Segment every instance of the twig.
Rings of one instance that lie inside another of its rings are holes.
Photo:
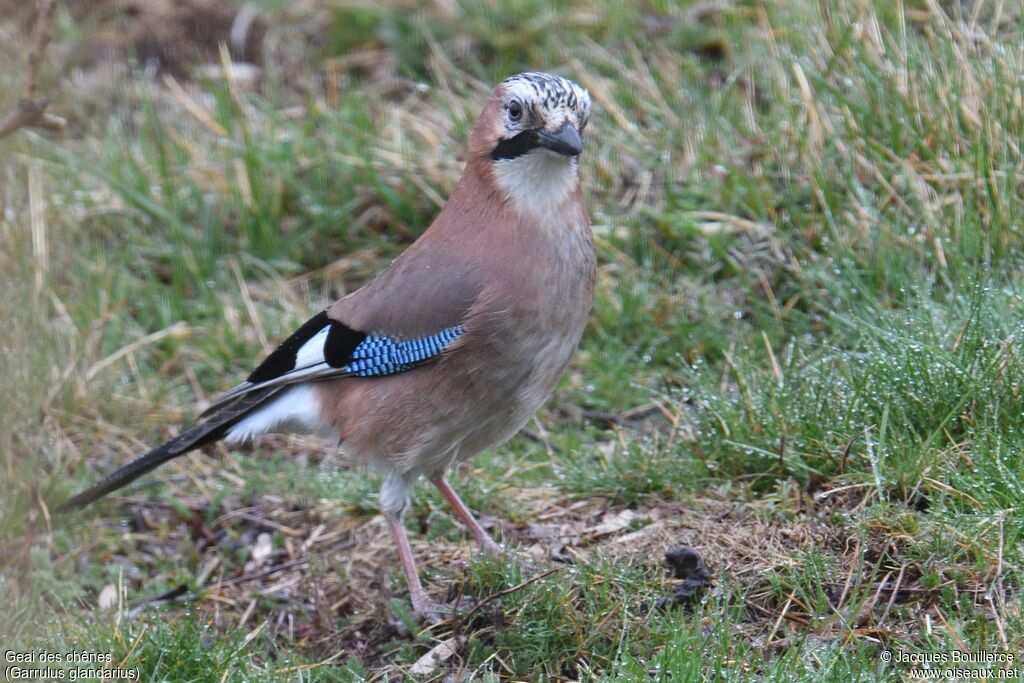
[[[50,29],[56,5],[55,0],[41,0],[40,4],[39,13],[33,33],[33,49],[29,56],[29,67],[25,86],[22,97],[23,100],[31,100],[35,98],[38,79],[38,73],[45,54],[46,49],[51,38]]]
[[[563,567],[556,567],[540,574],[534,576],[516,585],[493,594],[489,595],[476,604],[465,615],[461,617],[461,621],[468,622],[472,615],[485,605],[495,600],[520,590],[531,584],[556,572],[562,571]]]
[[[129,616],[134,617],[147,608],[154,605],[162,603],[170,603],[176,601],[183,596],[189,595],[189,584],[183,583],[175,587],[158,595],[146,597],[136,601],[135,605],[129,611]],[[198,595],[191,595],[187,600],[194,601],[198,599]]]
[[[789,609],[795,598],[795,593],[791,593],[786,602],[782,610],[774,624],[770,634],[766,640],[765,643],[770,645],[781,623],[786,616]]]
[[[879,624],[883,624],[900,594],[900,591],[908,563],[904,562],[901,566],[894,585],[884,587],[891,592],[889,600],[881,617],[878,621]]]
[[[34,127],[60,132],[66,125],[66,119],[45,112],[49,99],[36,97],[39,71],[51,38],[50,30],[56,6],[56,0],[40,0],[39,10],[33,33],[33,47],[28,59],[28,69],[25,86],[20,100],[14,108],[0,123],[0,140],[22,127]]]

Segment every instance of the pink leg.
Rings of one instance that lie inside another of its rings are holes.
[[[415,613],[423,617],[432,618],[445,612],[450,612],[450,608],[437,603],[427,595],[419,579],[406,531],[400,515],[385,514],[385,518],[388,524],[396,545],[402,566],[410,591],[410,597]]]
[[[494,556],[502,555],[503,549],[485,531],[476,520],[472,513],[454,490],[443,477],[431,478],[433,483],[452,507],[460,519],[469,530],[484,552]]]

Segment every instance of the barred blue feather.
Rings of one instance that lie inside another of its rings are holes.
[[[402,341],[396,341],[388,337],[368,336],[352,351],[350,362],[345,366],[354,376],[364,377],[382,376],[406,371],[421,363],[441,354],[454,341],[464,333],[463,326],[453,326],[430,336]]]

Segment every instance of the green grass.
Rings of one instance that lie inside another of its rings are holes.
[[[352,680],[412,675],[413,663],[447,638],[458,651],[433,671],[489,680],[889,680],[899,671],[881,661],[880,652],[1023,651],[1024,524],[1024,303],[1020,140],[1024,138],[1024,15],[1011,4],[946,2],[626,3],[465,2],[417,10],[392,0],[303,11],[263,1],[265,79],[258,93],[178,76],[184,95],[131,59],[141,46],[124,45],[115,68],[97,68],[97,36],[110,35],[109,16],[61,11],[40,89],[71,125],[62,137],[23,131],[0,143],[0,455],[0,591],[7,603],[0,636],[6,650],[100,651],[147,680]],[[409,621],[400,572],[374,513],[377,478],[312,440],[276,439],[256,449],[211,451],[165,467],[131,490],[72,519],[53,518],[49,510],[81,487],[194,418],[193,404],[229,386],[312,311],[368,280],[424,230],[458,178],[469,128],[491,83],[524,68],[553,70],[587,85],[596,103],[582,163],[600,260],[594,312],[573,368],[526,435],[479,457],[454,479],[474,510],[510,521],[504,536],[540,530],[521,544],[527,556],[559,555],[572,564],[456,563],[469,540],[436,491],[417,488],[407,519],[432,592],[488,600],[470,618],[426,628]],[[691,608],[651,609],[674,586],[659,566],[662,552],[685,542],[708,559],[715,585]],[[0,102],[11,102],[20,89],[24,45],[15,14],[0,27]],[[252,551],[265,531],[273,552],[269,567],[302,559],[301,566],[253,579]],[[636,515],[625,529],[586,539],[603,517],[630,509]],[[167,605],[145,601],[183,584],[188,593]],[[124,590],[124,604],[98,609],[103,590]],[[344,57],[371,51],[373,68]],[[639,533],[630,553],[614,539]],[[216,64],[217,45],[196,44]]]

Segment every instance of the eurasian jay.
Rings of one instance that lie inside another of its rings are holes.
[[[59,510],[79,509],[176,457],[214,441],[242,442],[265,433],[316,433],[338,441],[343,449],[384,473],[379,504],[395,541],[415,611],[423,616],[444,610],[429,598],[420,583],[402,518],[412,484],[423,474],[436,486],[486,553],[502,552],[444,478],[448,468],[510,438],[530,419],[552,392],[579,343],[592,305],[596,255],[579,181],[578,158],[592,103],[586,90],[565,78],[534,72],[515,75],[500,83],[492,92],[470,135],[468,161],[453,194],[428,229],[378,277],[311,318],[266,358],[245,381],[216,399],[197,423],[61,505]]]

